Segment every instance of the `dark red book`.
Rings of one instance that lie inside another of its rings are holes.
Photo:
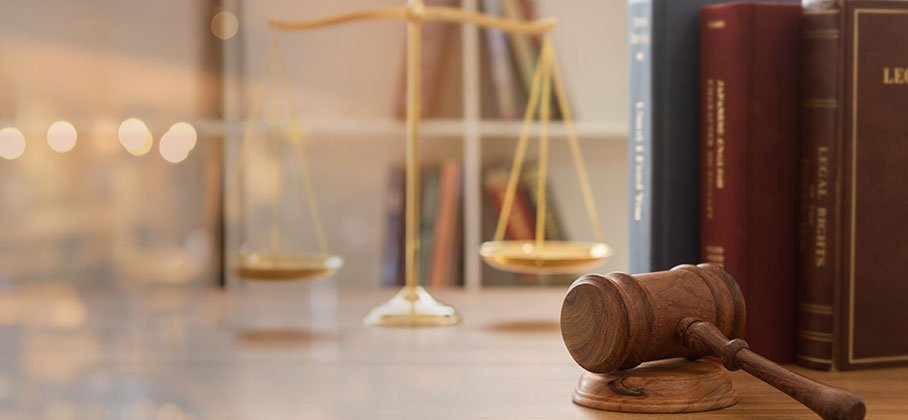
[[[777,362],[794,361],[796,276],[797,270],[797,218],[799,141],[798,104],[801,13],[800,4],[748,3],[726,3],[702,7],[701,13],[701,255],[703,260],[723,265],[738,281],[747,302],[747,319],[744,336],[753,350]]]
[[[908,182],[908,118],[904,115],[908,105],[908,1],[840,0],[812,5],[804,10],[804,60],[802,110],[804,149],[801,267],[802,271],[798,307],[797,363],[808,367],[840,370],[908,364],[908,283],[905,279],[908,265]]]
[[[517,188],[505,232],[505,240],[533,240],[535,236],[535,224],[529,199],[521,188]],[[486,171],[484,178],[484,186],[495,211],[499,218],[504,204],[509,174],[508,167],[493,166]]]

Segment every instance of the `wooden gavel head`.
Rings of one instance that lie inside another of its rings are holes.
[[[630,369],[646,361],[677,357],[694,357],[702,355],[680,342],[678,332],[679,323],[686,318],[694,318],[713,324],[728,338],[738,338],[742,332],[745,322],[745,304],[743,296],[734,278],[715,264],[680,265],[668,271],[637,275],[618,273],[585,275],[573,283],[566,296],[561,310],[561,330],[565,344],[573,358],[582,368],[594,373],[605,373],[620,369]]]

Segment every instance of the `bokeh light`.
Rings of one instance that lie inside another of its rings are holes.
[[[122,122],[119,128],[118,133],[119,140],[121,144],[129,153],[135,156],[141,156],[147,154],[151,149],[153,145],[153,141],[152,134],[143,121],[136,118],[128,118]]]
[[[217,13],[213,16],[211,23],[211,32],[217,37],[223,40],[230,39],[237,34],[239,27],[239,21],[236,15],[229,11],[224,10]]]
[[[171,163],[178,163],[185,159],[188,156],[189,150],[182,145],[180,143],[176,135],[172,131],[168,131],[161,139],[159,143],[159,151],[162,157],[167,161]]]
[[[125,148],[129,153],[135,156],[142,156],[148,153],[152,149],[153,145],[153,138],[150,132],[146,136],[144,141],[139,147],[131,148]]]
[[[128,150],[134,150],[141,149],[146,143],[151,134],[144,122],[136,118],[128,118],[120,124],[118,132],[118,137],[121,144]]]
[[[0,130],[0,157],[10,160],[16,159],[24,153],[26,145],[26,139],[22,132],[15,128],[7,127]]]
[[[193,126],[184,122],[178,122],[172,126],[162,137],[159,143],[159,152],[164,159],[171,163],[178,163],[184,160],[195,146],[197,142],[197,133]]]
[[[186,122],[177,122],[170,127],[169,131],[174,133],[178,138],[180,143],[186,145],[188,151],[193,150],[197,142],[197,133],[194,127],[190,124]]]
[[[75,147],[77,140],[77,132],[74,126],[70,123],[66,121],[57,121],[50,126],[47,133],[47,142],[51,149],[60,153],[65,153],[71,150]]]

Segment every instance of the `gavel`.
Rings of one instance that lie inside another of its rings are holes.
[[[750,350],[746,341],[739,339],[744,327],[746,310],[743,294],[732,276],[716,264],[679,265],[669,271],[635,275],[614,272],[606,275],[590,274],[577,279],[568,291],[561,310],[561,329],[564,342],[574,360],[587,371],[598,374],[630,369],[646,361],[681,357],[693,360],[702,356],[720,357],[725,368],[731,370],[742,369],[797,400],[825,419],[863,419],[866,408],[861,399],[853,393],[823,384],[786,369]]]

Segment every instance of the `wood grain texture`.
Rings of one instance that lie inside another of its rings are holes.
[[[629,371],[620,370],[604,374],[583,373],[573,394],[573,401],[583,406],[610,411],[648,413],[672,413],[695,412],[720,409],[733,405],[736,401],[733,385],[723,369],[715,363],[704,361],[690,361],[682,359],[669,359],[646,363]]]
[[[306,419],[621,419],[662,417],[593,410],[570,402],[580,372],[560,338],[558,320],[565,289],[496,288],[473,292],[438,289],[434,295],[458,308],[465,318],[460,325],[436,329],[389,329],[364,327],[361,320],[370,308],[392,296],[397,290],[336,289],[334,280],[295,284],[255,285],[228,291],[166,288],[116,292],[107,290],[52,292],[70,286],[65,282],[56,282],[57,287],[9,286],[0,293],[0,418],[18,420],[49,418],[94,419],[113,413],[112,418],[129,418],[134,409],[156,410],[173,403],[197,419],[265,420]],[[792,367],[828,384],[853,390],[865,399],[869,419],[905,419],[908,413],[908,368],[844,372],[815,372]],[[816,419],[816,415],[796,401],[742,371],[729,372],[738,396],[738,404],[721,410],[671,416],[671,420],[697,419]]]

